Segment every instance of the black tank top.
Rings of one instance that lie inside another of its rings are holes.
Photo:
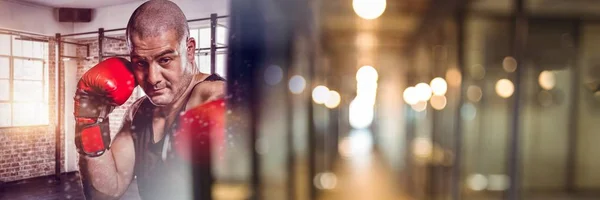
[[[154,106],[146,96],[138,100],[133,106],[137,106],[137,110],[133,113],[132,130],[135,149],[135,174],[137,177],[138,188],[140,195],[144,200],[155,199],[194,199],[211,199],[211,188],[213,180],[210,165],[210,158],[205,166],[194,166],[193,171],[191,166],[182,162],[171,150],[172,134],[177,130],[179,114],[170,128],[165,129],[165,137],[154,144],[152,123]],[[205,81],[225,81],[220,76],[213,74],[195,85]],[[185,109],[185,104],[180,111],[182,113]],[[190,95],[186,97],[186,104],[189,99]],[[208,140],[205,144],[209,144]]]

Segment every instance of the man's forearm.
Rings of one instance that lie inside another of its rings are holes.
[[[80,166],[80,171],[82,178],[82,183],[84,188],[84,192],[87,199],[118,199],[128,187],[119,176],[112,153],[109,150],[101,156],[95,157],[80,156],[79,164]]]

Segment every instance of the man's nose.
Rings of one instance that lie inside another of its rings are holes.
[[[160,66],[157,64],[150,64],[147,75],[147,81],[155,87],[158,84],[162,81],[162,77],[160,69]]]

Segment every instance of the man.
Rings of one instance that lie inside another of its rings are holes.
[[[209,135],[222,131],[224,105],[225,83],[219,76],[200,73],[194,61],[196,45],[194,38],[189,37],[189,30],[185,16],[179,7],[170,1],[154,0],[143,4],[134,11],[127,26],[127,38],[131,56],[131,62],[124,59],[110,58],[101,62],[84,74],[79,82],[75,101],[76,133],[76,144],[81,154],[80,169],[86,197],[96,199],[119,199],[125,192],[136,175],[140,196],[144,199],[210,199],[211,176],[210,171]],[[114,107],[123,104],[129,97],[138,83],[147,96],[140,98],[131,106],[126,114],[122,127],[114,138],[110,138],[107,116]]]

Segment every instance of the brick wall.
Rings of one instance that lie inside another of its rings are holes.
[[[63,115],[71,113],[64,113],[64,104],[57,108],[56,95],[56,65],[55,44],[53,40],[49,44],[49,61],[47,64],[49,71],[49,125],[26,127],[0,128],[0,182],[7,182],[54,174],[55,170],[55,126],[58,122],[56,117],[57,111],[61,111]],[[93,59],[83,59],[77,61],[77,79],[79,79],[85,72],[98,63],[98,42],[96,37],[91,39],[81,39],[74,42],[90,44],[90,56],[96,57]],[[128,108],[139,96],[136,88],[131,98],[122,106],[117,107],[110,115],[110,119],[111,135],[114,136],[121,126],[124,114]],[[106,39],[103,45],[104,53],[129,54],[125,41]],[[83,47],[77,47],[77,57],[87,57],[87,48]],[[61,171],[64,172],[64,149],[61,150]],[[60,135],[61,147],[63,149],[65,143],[64,138],[64,128]],[[62,60],[58,64],[60,69],[64,72],[64,64]],[[59,83],[58,87],[64,88],[64,81]],[[63,75],[59,80],[65,80]],[[59,122],[64,124],[64,119]],[[61,97],[64,103],[64,96]],[[59,50],[64,52],[64,48]]]
[[[6,182],[41,176],[54,174],[55,170],[55,135],[56,113],[55,86],[56,63],[55,60],[55,45],[54,41],[49,41],[49,61],[46,66],[49,70],[49,125],[25,127],[0,128],[0,182]],[[64,150],[61,153],[61,171],[64,171]],[[61,135],[62,146],[64,146],[64,132]]]
[[[126,111],[131,105],[139,96],[137,91],[140,87],[137,87],[133,94],[125,104],[114,109],[112,113],[109,115],[110,123],[111,135],[113,138],[122,125],[123,117]],[[98,41],[97,37],[92,39],[83,39],[76,42],[90,45],[90,53],[89,55],[95,57],[92,59],[79,60],[77,64],[78,67],[77,72],[77,77],[78,79],[88,70],[92,67],[99,62],[97,57],[98,53]],[[127,45],[125,41],[110,39],[105,39],[103,42],[103,50],[104,54],[128,54],[129,52]],[[86,57],[87,53],[87,47],[82,46],[77,48],[77,57]],[[124,35],[120,36],[110,36],[125,39]],[[128,59],[130,57],[122,57]],[[105,60],[108,57],[104,57]]]

